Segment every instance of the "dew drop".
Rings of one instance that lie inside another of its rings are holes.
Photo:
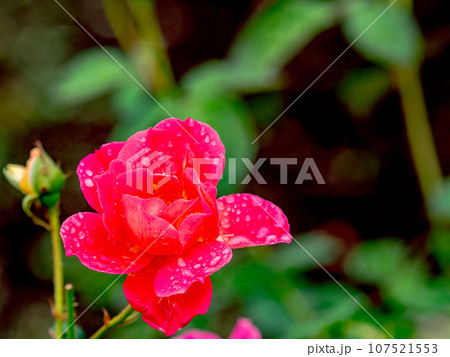
[[[251,219],[250,215],[248,215],[245,217],[245,221],[248,222],[251,220]]]
[[[230,195],[231,196],[226,196],[226,198],[225,198],[228,204],[229,203],[233,203],[235,200],[234,196]]]
[[[264,227],[262,227],[258,232],[256,236],[257,239],[261,239],[265,237],[269,232],[268,228]]]
[[[88,187],[93,187],[94,185],[94,181],[93,183],[92,179],[88,178],[84,180],[85,185]]]
[[[206,136],[204,141],[206,142],[204,143],[209,143],[210,142],[210,138],[208,135]]]
[[[214,266],[218,264],[217,263],[222,259],[220,258],[222,257],[218,256],[214,258],[210,261],[210,266]]]
[[[93,176],[93,172],[90,170],[86,170],[86,174],[89,176]]]
[[[212,141],[211,144],[211,146],[214,146],[212,147],[216,146],[216,142],[214,141]]]
[[[179,258],[177,261],[179,267],[182,268],[186,267],[186,264],[182,258]]]
[[[229,228],[231,225],[230,220],[226,218],[224,220],[223,218],[220,222],[221,226],[224,228]]]
[[[183,276],[190,278],[194,277],[194,274],[189,270],[184,270],[182,273]]]

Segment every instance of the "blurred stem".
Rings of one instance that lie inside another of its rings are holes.
[[[62,334],[63,318],[64,283],[62,261],[62,248],[60,234],[60,224],[58,203],[56,205],[48,209],[52,245],[53,257],[53,270],[54,292],[54,301],[55,331],[55,335],[58,339]]]
[[[129,0],[128,5],[126,0],[102,0],[109,23],[121,47],[133,61],[140,74],[151,88],[154,93],[163,92],[172,89],[175,83],[169,58],[166,51],[162,34],[160,30],[157,17],[153,5],[153,1],[147,0]]]
[[[74,292],[73,285],[71,284],[67,284],[65,285],[66,295],[66,313],[67,339],[75,339],[75,327],[74,320],[75,322],[75,317],[74,302],[75,304],[74,296]]]
[[[394,71],[395,80],[398,87],[402,103],[405,121],[406,131],[410,146],[413,160],[423,195],[426,199],[432,190],[442,182],[442,173],[434,143],[432,131],[430,126],[423,92],[421,82],[419,68],[412,67],[406,68],[395,68]]]
[[[102,0],[108,20],[113,32],[121,47],[126,53],[130,54],[133,50],[135,44],[138,40],[138,33],[128,8],[124,0]]]
[[[95,332],[90,338],[91,339],[98,339],[104,336],[108,331],[117,326],[121,324],[134,312],[133,308],[129,305],[125,308],[117,315],[110,320]]]
[[[128,0],[128,2],[131,12],[134,17],[142,43],[142,49],[144,56],[144,60],[149,64],[148,71],[148,76],[151,78],[152,88],[155,92],[166,91],[172,89],[175,83],[168,54],[167,53],[164,38],[160,28],[158,19],[155,10],[154,1],[150,0]]]

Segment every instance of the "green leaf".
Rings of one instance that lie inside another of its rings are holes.
[[[191,70],[181,81],[181,86],[191,92],[203,93],[205,95],[214,92],[234,91],[251,92],[270,90],[280,87],[280,73],[283,67],[308,43],[319,33],[334,24],[335,10],[334,2],[328,1],[307,1],[283,0],[272,3],[261,11],[252,16],[237,37],[230,49],[229,56],[224,60],[216,60],[207,62]]]
[[[431,193],[426,201],[428,212],[435,222],[449,225],[450,221],[450,178],[445,178],[442,184],[435,188]]]
[[[324,1],[308,1],[284,0],[276,2],[253,16],[238,35],[230,50],[230,58],[239,63],[240,66],[252,71],[266,69],[264,70],[277,69],[283,66],[304,46],[317,34],[333,24],[335,9],[334,2]]]
[[[385,71],[374,68],[365,69],[352,71],[344,80],[340,85],[338,89],[338,96],[347,107],[350,113],[357,117],[363,118],[370,114],[376,104],[391,87],[391,83],[389,75]]]
[[[119,65],[100,48],[93,48],[83,52],[69,61],[62,69],[53,89],[54,96],[54,100],[62,104],[79,104],[95,98],[109,92],[118,87],[128,84],[131,79]],[[108,52],[125,68],[134,76],[136,76],[131,64],[124,54],[116,49],[112,48],[108,48]]]
[[[350,44],[361,36],[353,47],[370,60],[389,65],[410,66],[420,61],[422,50],[422,40],[419,28],[412,14],[407,7],[399,1],[393,5],[388,10],[389,2],[376,0],[347,0],[344,2],[345,8],[345,20],[342,25],[344,34]]]
[[[356,280],[367,283],[379,284],[383,284],[392,277],[400,265],[406,263],[407,251],[405,246],[400,240],[392,239],[376,239],[378,240],[364,242],[352,250],[347,256],[344,267],[347,275]]]
[[[443,228],[434,228],[430,233],[428,241],[428,245],[431,251],[438,261],[439,264],[444,271],[450,276],[450,230]]]
[[[305,233],[307,234],[298,235],[294,237],[313,257],[323,265],[332,264],[343,252],[343,247],[340,241],[335,237],[319,232]],[[289,245],[283,245],[276,249],[269,258],[267,263],[276,271],[292,270],[299,271],[306,271],[320,267],[317,264],[305,251],[294,242]]]

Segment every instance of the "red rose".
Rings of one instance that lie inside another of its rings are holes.
[[[183,121],[173,118],[164,120],[153,128],[136,133],[125,142],[115,142],[103,145],[100,149],[81,160],[77,170],[82,192],[89,203],[98,213],[78,213],[68,218],[62,225],[61,233],[67,256],[76,255],[84,265],[91,269],[112,274],[128,274],[124,287],[125,296],[135,310],[142,312],[144,320],[151,326],[171,335],[187,324],[196,315],[206,313],[211,300],[212,289],[210,275],[228,263],[232,256],[232,248],[272,244],[291,241],[288,222],[284,214],[277,206],[256,196],[248,194],[234,194],[216,199],[216,185],[222,174],[225,162],[225,150],[217,133],[209,125],[189,119]]]

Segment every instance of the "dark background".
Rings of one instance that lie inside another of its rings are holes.
[[[260,171],[269,184],[259,186],[253,179],[247,187],[230,188],[257,194],[276,203],[288,215],[292,234],[341,282],[370,310],[389,332],[399,337],[448,337],[450,332],[448,262],[439,255],[449,244],[447,230],[439,229],[438,244],[430,243],[432,230],[410,155],[399,97],[393,83],[389,84],[376,102],[362,115],[355,115],[340,94],[343,82],[356,70],[378,68],[352,47],[257,143],[257,157],[296,157],[300,165],[289,167],[288,185],[280,185],[277,166],[265,164]],[[39,139],[52,157],[60,161],[64,171],[74,173],[79,160],[110,139],[118,123],[111,92],[76,105],[55,104],[49,90],[74,56],[97,45],[52,1],[36,3],[21,0],[0,3],[0,164],[25,163],[35,140]],[[290,246],[265,247],[236,251],[232,263],[213,276],[213,303],[207,315],[195,318],[191,325],[212,330],[226,337],[238,316],[251,317],[266,337],[384,337],[383,333],[315,263],[293,242]],[[21,209],[21,195],[0,178],[0,338],[46,338],[52,322],[48,304],[52,292],[49,236],[41,229],[33,225]],[[234,39],[251,15],[268,2],[261,1],[187,1],[168,0],[155,2],[176,80],[180,80],[189,70],[210,59],[225,58]],[[444,175],[450,174],[450,103],[449,96],[450,30],[448,1],[420,0],[414,2],[414,13],[425,40],[425,58],[421,70],[423,88],[437,150]],[[250,112],[256,135],[248,137],[252,141],[349,45],[339,23],[322,31],[292,57],[283,70],[283,88],[260,93],[243,93],[242,97]],[[80,313],[115,277],[89,271],[73,257],[65,259],[66,280],[74,282]],[[99,1],[66,2],[64,6],[105,46],[118,46]],[[93,332],[102,322],[101,305],[115,313],[125,304],[120,283],[116,283],[78,322],[88,334]],[[90,210],[80,191],[76,175],[72,173],[63,191],[61,210],[61,220],[76,212]],[[308,182],[302,185],[293,184],[305,157],[313,157],[327,184]],[[391,275],[390,269],[411,274],[385,286],[378,278],[364,280],[359,262],[368,262],[380,267],[380,275]],[[139,322],[111,333],[110,337],[163,337],[143,323]],[[432,302],[425,306],[412,302],[414,297]],[[155,115],[155,122],[168,116],[162,111]],[[355,258],[362,250],[370,256]],[[408,287],[396,289],[410,279]]]

